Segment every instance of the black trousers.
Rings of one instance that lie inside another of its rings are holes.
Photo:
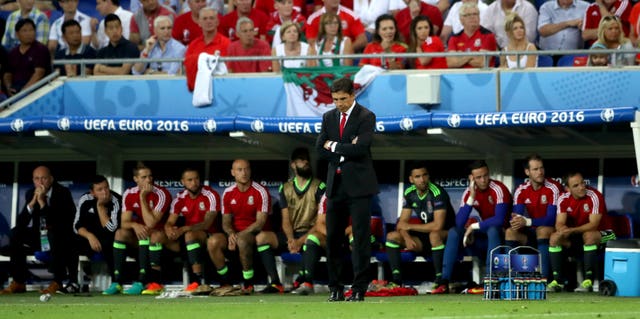
[[[327,259],[329,279],[329,289],[334,290],[340,290],[344,288],[340,281],[343,264],[343,257],[348,249],[344,234],[345,229],[348,225],[350,216],[352,223],[353,239],[351,256],[354,276],[352,287],[353,291],[366,292],[369,281],[367,274],[371,256],[370,237],[371,201],[373,196],[353,197],[348,196],[338,174],[333,183],[334,195],[328,198],[326,219],[327,227]]]
[[[51,255],[50,268],[54,276],[54,281],[61,283],[66,279],[76,282],[77,278],[78,255],[76,247],[77,242],[75,233],[68,231],[63,232],[49,231],[48,236],[51,248],[50,255]],[[20,228],[16,227],[11,230],[10,243],[10,255],[11,259],[10,268],[10,272],[14,281],[21,283],[25,283],[28,278],[28,270],[26,260],[26,256],[40,250],[40,235],[39,230],[31,228]]]

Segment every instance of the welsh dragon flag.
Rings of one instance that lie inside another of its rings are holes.
[[[325,67],[296,68],[283,70],[283,78],[286,94],[287,92],[287,116],[296,117],[316,117],[335,107],[333,103],[330,91],[330,87],[333,81],[346,76],[353,79],[355,90],[357,95],[364,91],[377,75],[385,70],[374,66],[366,65],[360,68],[356,66]]]

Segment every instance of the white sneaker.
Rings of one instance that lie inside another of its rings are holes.
[[[302,295],[307,295],[312,294],[314,293],[314,289],[312,284],[308,283],[303,283],[296,289],[290,292],[293,294]]]

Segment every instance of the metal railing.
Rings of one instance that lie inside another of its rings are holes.
[[[451,57],[484,56],[484,69],[490,68],[490,57],[499,58],[502,56],[511,56],[515,55],[518,63],[522,55],[545,55],[549,56],[560,55],[587,55],[596,53],[601,54],[636,54],[640,53],[640,49],[627,50],[607,49],[598,50],[569,50],[527,51],[488,51],[466,52],[439,52],[417,53],[394,53],[372,54],[352,54],[328,56],[324,55],[275,57],[276,56],[256,56],[220,57],[221,62],[236,61],[240,61],[307,60],[318,60],[331,58],[346,59],[378,58],[382,59],[391,58],[403,58],[405,59],[423,57]],[[81,76],[86,76],[85,67],[90,64],[110,64],[133,63],[168,62],[183,62],[184,58],[128,58],[124,59],[93,59],[89,60],[83,59],[58,60],[54,61],[54,65],[78,64],[81,68]]]
[[[0,111],[7,109],[8,107],[24,97],[30,94],[41,87],[50,82],[59,76],[59,71],[55,71],[51,73],[27,88],[22,90],[14,95],[5,100],[0,103]]]
[[[490,58],[499,58],[502,56],[511,56],[515,55],[519,67],[521,55],[533,55],[537,56],[544,55],[548,56],[559,55],[587,55],[596,53],[601,54],[640,54],[640,49],[627,50],[607,49],[601,50],[564,50],[532,51],[511,51],[507,52],[501,51],[457,52],[400,53],[366,54],[352,54],[329,56],[324,55],[302,56],[288,56],[284,57],[266,56],[238,56],[220,57],[220,62],[237,61],[270,61],[277,60],[281,61],[286,60],[317,60],[330,58],[347,59],[377,58],[381,59],[394,58],[399,58],[408,59],[422,57],[451,57],[484,56],[484,65],[481,69],[490,69]],[[123,59],[81,59],[55,60],[53,63],[54,67],[72,64],[80,66],[80,73],[79,77],[87,78],[86,65],[107,64],[165,62],[183,63],[184,58],[125,58]],[[59,76],[59,72],[55,71],[28,88],[0,103],[0,111],[41,87]],[[616,65],[615,68],[622,68],[622,65]]]

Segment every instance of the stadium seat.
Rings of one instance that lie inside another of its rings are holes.
[[[538,67],[553,67],[553,60],[550,56],[546,55],[539,55],[538,58]]]
[[[633,222],[630,214],[613,212],[609,212],[609,218],[611,219],[611,223],[612,227],[617,239],[627,239],[634,238]]]

